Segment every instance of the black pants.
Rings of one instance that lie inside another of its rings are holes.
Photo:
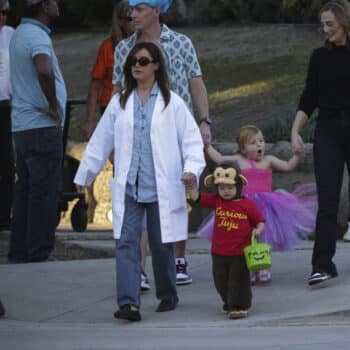
[[[54,249],[57,209],[57,198],[61,175],[62,159],[62,130],[55,127],[33,129],[13,134],[16,151],[16,167],[18,179],[15,184],[13,210],[12,228],[10,240],[9,259],[14,262],[36,262],[46,260]]]
[[[215,287],[228,311],[239,310],[247,310],[251,307],[252,297],[249,272],[243,255],[235,256],[212,255],[212,268],[214,283]]]
[[[339,202],[345,163],[349,172],[350,168],[350,115],[346,116],[340,113],[332,119],[321,120],[317,121],[314,140],[314,165],[319,205],[316,222],[316,232],[312,260],[313,272],[319,272],[336,273],[336,267],[332,260],[336,250],[336,231]]]
[[[9,104],[8,106],[0,106],[0,227],[9,225],[10,221],[12,203],[14,178],[14,162],[12,142],[11,131],[11,108]]]

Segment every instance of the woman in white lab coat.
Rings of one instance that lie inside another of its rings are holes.
[[[141,226],[143,215],[147,212],[147,223],[157,297],[160,301],[156,311],[160,312],[174,310],[178,302],[173,243],[187,239],[188,218],[184,182],[190,183],[197,180],[205,165],[202,140],[197,124],[181,98],[169,90],[168,80],[162,54],[157,45],[149,42],[142,42],[135,45],[128,55],[124,68],[125,90],[113,97],[90,140],[74,180],[80,191],[91,184],[114,148],[114,175],[111,184],[114,235],[116,242],[117,300],[120,309],[113,314],[117,318],[135,321],[141,320],[140,307],[140,248]]]

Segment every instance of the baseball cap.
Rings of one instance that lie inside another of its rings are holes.
[[[132,7],[136,6],[140,4],[145,4],[151,7],[159,7],[162,13],[165,13],[169,8],[172,2],[172,0],[129,0],[129,5]]]

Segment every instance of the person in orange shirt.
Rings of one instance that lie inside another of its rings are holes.
[[[87,107],[87,122],[85,131],[87,140],[90,138],[96,126],[96,108],[98,103],[99,103],[101,115],[102,115],[111,97],[112,91],[112,77],[114,62],[114,51],[115,47],[119,41],[131,35],[134,31],[131,15],[130,17],[131,11],[127,0],[123,0],[114,7],[113,12],[111,31],[111,36],[103,41],[100,46],[99,49],[94,66],[91,73],[91,79],[88,96]]]

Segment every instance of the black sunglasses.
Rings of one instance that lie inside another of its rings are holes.
[[[4,10],[0,10],[0,13],[4,16],[6,16],[10,14],[10,10],[6,9]]]
[[[153,60],[152,60],[146,57],[141,57],[138,59],[135,57],[134,56],[131,60],[131,66],[136,66],[136,65],[138,62],[140,66],[146,66],[151,63],[155,63],[157,61]]]

